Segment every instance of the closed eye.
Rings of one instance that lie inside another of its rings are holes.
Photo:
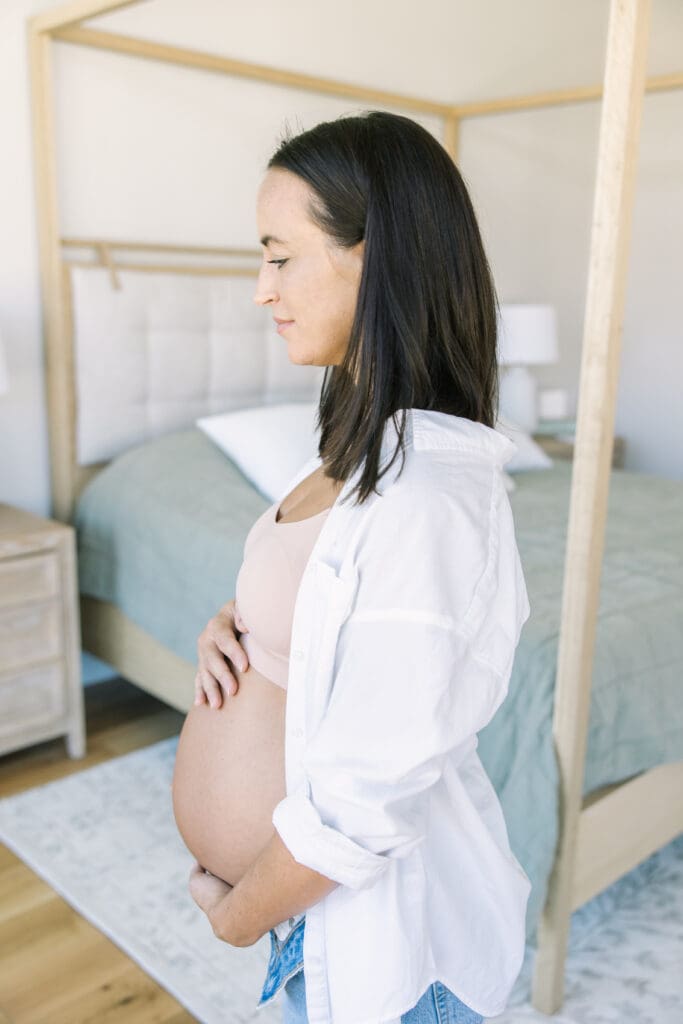
[[[269,263],[272,263],[278,265],[279,267],[283,265],[287,262],[288,262],[288,258],[282,258],[284,259],[266,261]]]

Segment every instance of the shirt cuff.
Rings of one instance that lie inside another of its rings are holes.
[[[285,844],[296,861],[341,884],[354,889],[366,888],[372,885],[388,867],[389,862],[386,857],[369,851],[337,830],[323,823],[317,810],[309,798],[302,793],[296,793],[286,797],[277,804],[272,814],[272,822]]]

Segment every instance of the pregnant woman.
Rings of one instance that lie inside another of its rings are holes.
[[[268,931],[272,948],[259,1006],[281,993],[285,1024],[475,1024],[502,1012],[523,960],[529,880],[510,848],[502,809],[476,752],[477,733],[491,720],[507,693],[515,650],[530,610],[501,469],[516,447],[494,428],[497,410],[496,291],[467,189],[451,157],[431,134],[407,117],[374,111],[323,123],[283,141],[271,159],[257,197],[258,230],[264,254],[254,301],[270,309],[292,364],[327,366],[318,409],[319,456],[302,467],[285,494],[262,514],[247,536],[234,598],[209,622],[199,638],[195,701],[179,737],[172,798],[179,832],[197,861],[190,877],[190,893],[209,918],[217,938],[234,945],[250,946]]]

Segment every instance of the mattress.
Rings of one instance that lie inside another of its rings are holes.
[[[124,452],[92,479],[79,498],[74,519],[77,534],[79,591],[115,604],[133,621],[189,663],[197,664],[196,638],[219,607],[233,597],[245,539],[255,520],[271,503],[198,428],[170,433]],[[614,469],[611,477],[596,640],[584,793],[663,763],[683,760],[683,702],[680,698],[683,658],[683,487],[675,481]],[[533,883],[527,918],[527,939],[534,943],[558,835],[558,771],[552,739],[552,719],[571,470],[571,462],[557,458],[551,468],[514,474],[516,488],[510,495],[531,609],[516,654],[508,697],[479,737],[478,753],[502,803],[512,848]]]

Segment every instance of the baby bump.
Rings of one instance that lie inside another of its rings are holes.
[[[173,809],[177,827],[187,847],[202,866],[232,885],[236,884],[270,839],[274,830],[271,819],[274,808],[286,795],[284,747],[286,691],[250,666],[242,673],[231,665],[238,682],[238,693],[230,698],[224,694],[222,706],[215,710],[204,704],[192,707],[185,720],[178,741],[172,787]]]

